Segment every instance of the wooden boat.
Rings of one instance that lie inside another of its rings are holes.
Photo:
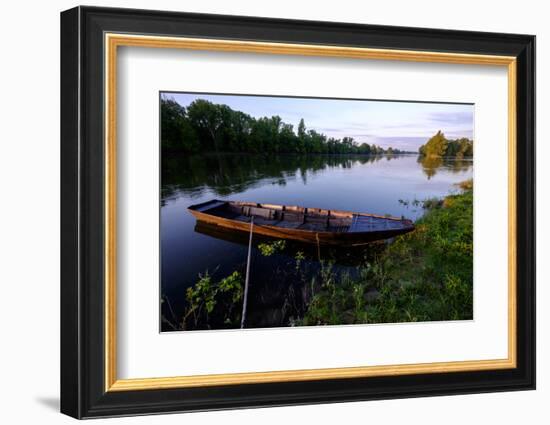
[[[192,205],[187,209],[199,220],[229,229],[246,232],[250,231],[251,226],[250,222],[253,216],[253,233],[261,235],[281,239],[286,239],[309,243],[324,245],[354,246],[394,237],[414,230],[414,225],[411,220],[361,213],[294,206],[218,200],[214,199],[200,204]]]

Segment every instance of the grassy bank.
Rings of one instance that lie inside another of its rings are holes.
[[[423,202],[425,215],[415,223],[415,231],[399,237],[385,247],[379,245],[374,254],[359,263],[353,273],[338,272],[338,267],[319,255],[320,268],[313,275],[305,271],[303,251],[291,252],[283,240],[258,246],[260,255],[269,256],[281,252],[291,257],[294,282],[301,282],[303,307],[287,315],[289,319],[283,326],[352,324],[472,319],[473,311],[473,185],[470,180],[460,184],[457,192],[440,199],[430,199]],[[209,274],[202,275],[194,287],[188,289],[186,295],[188,308],[181,322],[176,326],[185,329],[214,329],[239,327],[241,311],[244,281],[242,273],[236,271],[229,276],[216,282]]]

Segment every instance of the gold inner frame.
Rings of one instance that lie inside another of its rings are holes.
[[[399,375],[491,370],[515,368],[517,364],[516,351],[516,284],[516,198],[516,57],[502,56],[349,47],[208,39],[168,37],[105,33],[105,189],[105,359],[105,391],[119,391],[243,384]],[[508,81],[508,357],[504,359],[462,361],[297,370],[183,376],[122,379],[117,379],[116,271],[117,258],[116,225],[116,163],[117,49],[121,46],[199,50],[348,58],[481,65],[507,66]]]

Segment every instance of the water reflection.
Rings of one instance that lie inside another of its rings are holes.
[[[211,155],[175,156],[167,156],[162,159],[162,198],[166,199],[178,192],[186,196],[197,198],[207,191],[212,191],[215,195],[222,196],[243,192],[251,188],[267,184],[285,186],[287,182],[299,179],[306,185],[308,179],[327,169],[350,169],[359,164],[366,164],[373,163],[383,160],[389,161],[400,157],[395,155],[357,155],[353,156],[339,155],[269,155],[209,154]]]
[[[434,157],[418,156],[418,161],[422,166],[424,174],[430,179],[435,176],[437,172],[443,168],[452,172],[457,173],[465,172],[469,170],[473,165],[473,159],[462,159],[438,157]]]

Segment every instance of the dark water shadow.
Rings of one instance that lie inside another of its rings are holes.
[[[338,266],[353,267],[360,265],[366,258],[381,252],[390,240],[372,242],[372,243],[360,246],[343,248],[338,246],[318,246],[314,244],[309,244],[291,240],[285,240],[285,251],[293,253],[301,252],[309,260],[318,260],[319,254],[325,260],[330,262]],[[195,232],[214,238],[238,244],[247,248],[249,241],[249,233],[233,229],[229,229],[213,224],[198,220],[194,228]],[[262,235],[254,234],[253,243],[255,247],[263,243],[271,243],[278,240],[277,238],[272,238]]]

